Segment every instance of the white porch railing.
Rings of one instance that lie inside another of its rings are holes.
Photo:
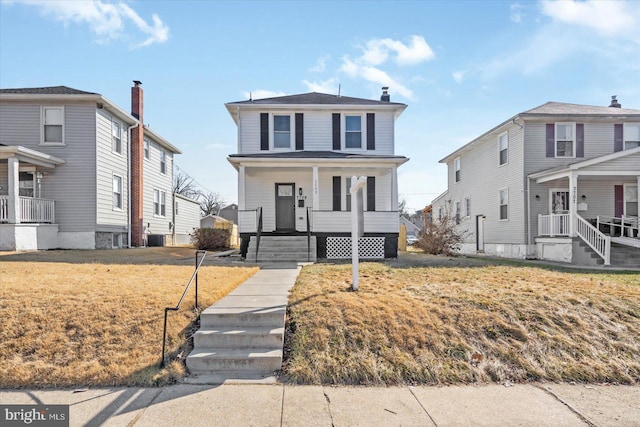
[[[55,223],[55,204],[54,200],[35,198],[20,196],[18,212],[19,218],[15,218],[17,223]],[[8,196],[0,196],[0,222],[9,222],[9,203]]]
[[[640,231],[639,218],[633,216],[611,217],[612,216],[597,215],[597,229],[600,230],[600,225],[605,225],[609,227],[610,235],[618,235],[618,230],[621,237],[640,237]]]
[[[579,215],[576,215],[576,234],[596,252],[604,261],[604,265],[610,265],[611,241],[611,237],[604,234]]]
[[[538,235],[543,236],[548,236],[552,237],[559,236],[569,236],[569,214],[550,214],[548,215],[538,215]]]

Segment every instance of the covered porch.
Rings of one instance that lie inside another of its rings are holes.
[[[43,197],[42,184],[49,172],[57,166],[62,165],[65,161],[56,157],[21,146],[2,146],[0,148],[0,250],[16,250],[47,249],[54,245],[57,233],[57,227],[55,217],[55,200]]]
[[[529,175],[529,224],[536,237],[537,253],[544,252],[544,245],[554,244],[561,245],[564,239],[565,246],[570,246],[572,239],[579,238],[604,260],[605,266],[610,264],[611,242],[640,248],[640,238],[638,226],[638,189],[640,185],[640,149],[635,148],[624,151]]]

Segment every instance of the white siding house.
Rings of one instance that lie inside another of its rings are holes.
[[[0,89],[0,250],[20,250],[62,248],[87,249],[121,247],[144,241],[142,231],[138,234],[132,223],[149,223],[151,231],[168,236],[172,235],[172,158],[181,152],[146,126],[142,130],[142,102],[133,103],[133,92],[142,100],[142,91],[137,81],[132,89],[132,114],[128,113],[101,95],[62,86],[37,88]],[[136,150],[142,154],[142,140],[138,148],[132,133],[136,130],[152,143],[151,159],[143,161],[144,177],[131,165],[140,164],[135,158]],[[153,188],[161,189],[167,193],[165,216],[156,217],[153,212]],[[166,152],[166,171],[161,173],[157,153],[160,149]],[[134,205],[144,206],[144,218],[134,219]],[[132,191],[134,181],[142,183],[143,192]]]
[[[242,242],[241,249],[243,256],[247,256],[250,241],[261,235],[276,237],[303,235],[313,236],[318,258],[341,258],[350,253],[347,249],[351,228],[351,197],[348,190],[352,176],[367,176],[367,183],[363,191],[364,217],[363,247],[371,245],[370,255],[363,249],[361,257],[397,257],[398,220],[397,168],[409,159],[395,155],[395,121],[406,108],[405,104],[390,102],[386,89],[380,101],[316,93],[311,93],[229,103],[225,105],[238,128],[238,152],[229,156],[228,160],[238,172],[238,225]]]
[[[535,258],[583,264],[613,264],[638,263],[631,249],[618,247],[640,246],[638,238],[638,202],[637,197],[640,175],[640,110],[622,109],[614,98],[611,107],[602,107],[551,102],[518,114],[497,126],[441,160],[448,168],[448,190],[432,202],[434,220],[444,214],[456,216],[457,228],[465,234],[465,240],[461,248],[462,253],[482,253],[513,258]]]

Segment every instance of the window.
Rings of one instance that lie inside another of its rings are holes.
[[[556,157],[575,157],[574,147],[575,137],[575,124],[571,123],[556,123],[556,138],[555,142],[556,146]]]
[[[178,205],[178,201],[175,201],[175,204],[174,211],[177,216],[179,214]]]
[[[274,115],[274,133],[273,140],[274,148],[291,148],[291,120],[290,116],[286,115]]]
[[[499,216],[500,220],[507,220],[508,218],[508,189],[502,189],[500,190],[499,191],[499,212],[500,210]]]
[[[639,212],[638,207],[639,206],[638,199],[638,185],[624,184],[624,215],[637,217]]]
[[[148,139],[144,139],[144,155],[145,159],[149,159],[150,157],[150,142]]]
[[[122,209],[123,205],[122,188],[122,177],[113,174],[113,209]]]
[[[443,218],[443,207],[439,207],[438,212],[438,219],[440,222]]]
[[[471,216],[470,197],[466,197],[464,201],[465,207],[465,217],[467,217],[467,218]]]
[[[640,147],[640,123],[624,123],[624,149],[626,150],[638,147]]]
[[[345,148],[362,148],[362,123],[361,116],[345,116]]]
[[[112,151],[118,153],[122,154],[121,126],[120,123],[116,121],[112,121]]]
[[[503,133],[505,134],[500,135],[498,139],[499,139],[499,165],[503,165],[508,163],[508,133]]]
[[[43,107],[43,137],[42,142],[45,144],[64,144],[63,134],[64,136],[64,111],[63,107]]]
[[[34,191],[35,187],[34,182],[35,174],[32,172],[27,172],[19,171],[19,196],[34,197],[35,192]]]
[[[460,162],[460,157],[459,157],[454,160],[455,182],[459,182],[460,180],[460,171],[461,167]]]
[[[166,153],[164,150],[160,150],[160,171],[162,174],[166,174]]]
[[[166,216],[166,192],[158,189],[154,189],[154,216],[159,216],[163,217]]]
[[[352,177],[346,177],[345,181],[346,187],[346,193],[345,191],[346,197],[346,209],[347,211],[351,211],[351,193],[350,191],[351,187],[351,183]]]
[[[461,222],[461,205],[459,201],[456,201],[455,204],[455,218],[456,224],[460,224]]]

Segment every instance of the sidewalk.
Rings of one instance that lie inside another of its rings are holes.
[[[70,426],[346,426],[393,426],[397,425],[442,426],[640,426],[640,387],[620,386],[553,384],[516,385],[509,387],[501,385],[430,387],[426,386],[366,387],[298,386],[288,384],[199,386],[182,384],[163,388],[133,388],[93,389],[76,393],[72,390],[38,391],[0,391],[0,404],[70,404]]]

